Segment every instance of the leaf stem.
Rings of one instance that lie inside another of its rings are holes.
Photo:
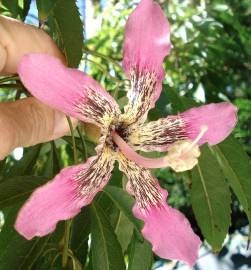
[[[14,89],[12,88],[17,89],[22,89],[22,86],[19,84],[0,84],[0,88],[11,89],[9,88]]]
[[[66,116],[69,126],[71,134],[72,142],[73,154],[74,160],[74,164],[77,164],[78,162],[77,152],[76,143],[75,139],[73,126],[71,121],[70,117]]]
[[[95,61],[92,60],[87,58],[86,61],[91,63],[93,64],[100,70],[104,73],[105,73],[106,77],[108,77],[114,81],[118,84],[121,85],[119,84],[123,84],[123,80],[118,79],[117,77],[113,76],[100,64]]]
[[[85,53],[90,54],[94,56],[96,56],[104,59],[109,62],[110,62],[115,66],[119,68],[121,71],[122,69],[122,68],[118,62],[110,57],[103,54],[90,49],[85,47],[83,50]]]
[[[85,141],[85,140],[79,127],[78,125],[77,130],[77,131],[81,141],[83,152],[83,156],[85,162],[87,159],[87,147]]]
[[[0,83],[3,83],[14,80],[19,80],[19,77],[15,75],[13,76],[11,76],[0,78]]]
[[[67,220],[68,221],[65,221],[64,238],[64,242],[62,258],[62,267],[65,268],[67,267],[68,255],[69,244],[70,240],[71,224],[71,220]]]
[[[62,268],[66,268],[67,267],[68,255],[69,246],[71,229],[71,220],[67,220],[66,222],[65,220],[64,240],[63,246],[62,261]],[[74,131],[72,123],[70,117],[66,116],[69,126],[71,134],[72,140],[72,144],[74,160],[74,164],[77,164],[78,160],[77,153],[76,144],[74,135]]]

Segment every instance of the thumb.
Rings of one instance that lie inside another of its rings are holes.
[[[48,141],[65,135],[69,130],[67,119],[63,113],[56,111],[44,104],[34,98],[30,97],[14,102],[10,102],[0,103],[0,159],[3,159],[7,155],[15,148],[20,146],[24,147]],[[77,120],[74,120],[74,124],[76,124]]]
[[[44,53],[55,56],[65,62],[64,56],[57,47],[51,38],[42,30],[30,25],[25,24],[17,20],[13,19],[0,15],[0,74],[12,74],[16,73],[18,64],[21,58],[26,54],[39,52]]]

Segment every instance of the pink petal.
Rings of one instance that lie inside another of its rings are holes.
[[[147,152],[157,151],[160,152],[166,152],[172,144],[178,141],[187,140],[188,138],[186,133],[185,124],[180,116],[169,116],[165,118],[161,118],[156,121],[151,121],[135,127],[129,132],[128,138],[128,142],[132,145],[134,149]]]
[[[170,207],[166,203],[167,191],[160,188],[156,178],[152,176],[149,170],[139,166],[134,162],[126,158],[122,153],[118,153],[119,169],[124,172],[128,179],[127,190],[128,188],[129,193],[135,196],[136,202],[133,208],[133,212],[136,217],[144,221],[144,226],[142,232],[143,236],[152,244],[154,252],[161,257],[173,260],[181,260],[186,261],[190,266],[194,264],[198,254],[198,250],[201,243],[199,238],[194,233],[188,221],[182,213]]]
[[[235,126],[237,121],[237,107],[230,103],[223,102],[221,103],[214,103],[190,109],[180,114],[180,115],[186,123],[186,132],[189,138],[193,140],[197,137],[200,132],[202,126],[207,125],[208,129],[204,136],[200,139],[199,144],[202,144],[207,142],[211,145],[217,144],[222,141],[231,133]]]
[[[23,57],[18,67],[18,72],[22,81],[27,89],[36,97],[43,102],[48,105],[82,121],[95,123],[100,120],[95,118],[95,113],[98,109],[102,114],[102,117],[106,112],[104,107],[108,105],[115,110],[119,110],[116,101],[93,79],[89,76],[78,70],[65,67],[59,59],[45,54],[30,54]],[[94,104],[93,96],[92,91],[101,99],[102,104]],[[89,109],[87,113],[83,113],[79,108],[81,106]],[[90,114],[90,110],[94,112]]]
[[[184,261],[192,267],[195,263],[198,255],[198,251],[201,244],[199,237],[195,235],[188,221],[182,213],[167,205],[166,202],[167,192],[162,189],[163,198],[158,206],[153,206],[146,211],[142,211],[136,204],[133,209],[134,215],[144,221],[144,227],[142,231],[143,236],[152,244],[154,253],[163,258],[173,260],[179,260]]]
[[[154,103],[158,98],[160,94],[162,81],[164,77],[164,71],[162,65],[164,57],[169,53],[171,45],[170,40],[170,33],[169,24],[159,5],[151,0],[142,0],[133,13],[130,15],[126,25],[125,33],[125,37],[123,49],[123,66],[129,78],[132,70],[136,68],[137,72],[141,72],[145,73],[149,72],[154,72],[157,76],[157,84],[152,102]]]
[[[66,168],[61,171],[54,179],[43,186],[35,190],[29,199],[21,209],[18,215],[15,226],[16,230],[27,239],[29,240],[36,236],[44,236],[54,231],[57,223],[62,220],[66,220],[71,218],[78,214],[83,206],[88,205],[93,199],[97,192],[103,189],[110,177],[113,166],[113,162],[107,161],[96,156],[87,160],[86,164]],[[101,172],[99,168],[105,168]]]

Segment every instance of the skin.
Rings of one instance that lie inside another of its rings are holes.
[[[30,97],[13,102],[4,102],[0,103],[0,159],[4,159],[13,149],[20,146],[25,147],[34,145],[43,142],[58,138],[69,132],[68,124],[64,114],[51,108],[32,97]],[[23,55],[30,53],[46,53],[57,57],[65,63],[64,57],[51,38],[42,30],[7,17],[0,15],[0,75],[16,74],[18,64]],[[73,120],[74,124],[76,124],[76,120]]]

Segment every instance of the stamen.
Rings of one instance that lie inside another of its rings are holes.
[[[112,131],[112,136],[113,140],[117,145],[121,152],[130,160],[136,163],[136,164],[145,168],[157,168],[170,167],[177,171],[182,171],[188,169],[190,169],[197,163],[195,162],[200,153],[198,149],[195,149],[195,153],[191,153],[191,157],[186,158],[182,158],[196,146],[199,141],[204,135],[209,128],[206,126],[201,126],[201,130],[197,137],[196,137],[194,141],[190,142],[186,140],[184,141],[178,141],[170,147],[172,149],[168,155],[160,158],[150,158],[144,157],[135,152],[118,134],[116,131]],[[182,166],[179,165],[179,162],[181,162]],[[186,160],[188,164],[186,166]]]
[[[196,138],[194,139],[192,143],[188,149],[189,150],[195,146],[195,143],[196,145],[203,136],[204,136],[208,129],[208,126],[204,125],[206,126],[201,126],[200,128],[200,132]]]
[[[208,128],[206,125],[204,125],[200,127],[200,131],[201,130],[197,137],[193,140],[189,147],[185,150],[184,154],[185,154],[191,150],[199,141],[204,135],[207,132]]]

